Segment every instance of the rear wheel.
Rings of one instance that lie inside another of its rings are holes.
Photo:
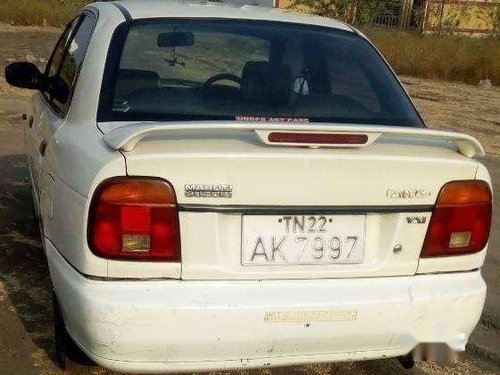
[[[55,292],[53,292],[52,295],[53,300],[55,347],[55,359],[60,368],[66,371],[70,374],[81,375],[87,375],[102,374],[103,369],[99,369],[96,364],[89,359],[75,343],[66,330],[62,314]]]
[[[390,358],[388,359],[383,359],[360,362],[360,366],[364,369],[371,373],[375,374],[394,375],[424,375],[423,371],[415,367],[409,368],[405,368],[398,359],[394,358]]]

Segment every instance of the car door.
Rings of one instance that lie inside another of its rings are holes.
[[[40,152],[40,146],[43,146],[42,139],[42,124],[47,124],[46,120],[42,121],[51,111],[49,105],[50,98],[48,93],[40,91],[34,95],[32,101],[25,133],[25,144],[28,162],[29,170],[33,186],[33,196],[36,202],[36,206],[39,208],[40,197],[41,163],[43,158]],[[69,23],[61,35],[51,55],[45,71],[45,76],[55,75],[64,54],[65,48],[71,36],[72,31],[77,23],[76,19]]]
[[[54,179],[51,169],[46,163],[44,156],[47,148],[58,129],[65,124],[66,117],[70,109],[72,96],[77,83],[78,75],[85,56],[86,51],[95,26],[96,18],[91,12],[83,12],[68,24],[57,45],[47,67],[45,74],[49,83],[46,91],[36,96],[33,102],[33,116],[31,132],[31,162],[32,174],[36,199],[38,200],[40,213],[43,220],[52,218],[53,211]]]

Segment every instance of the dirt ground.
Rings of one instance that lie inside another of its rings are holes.
[[[39,234],[33,218],[27,172],[23,148],[21,116],[31,93],[12,89],[6,85],[2,75],[5,65],[13,61],[28,60],[44,66],[48,55],[57,37],[57,29],[15,28],[0,24],[0,373],[6,375],[51,375],[62,374],[53,363],[51,285],[45,258],[39,240]],[[500,89],[483,89],[461,84],[454,84],[403,77],[403,81],[431,128],[462,131],[477,137],[486,148],[488,155],[484,162],[493,174],[495,195],[500,197]],[[484,314],[463,362],[442,367],[432,364],[419,364],[407,374],[429,375],[456,374],[500,374],[500,235],[500,207],[498,198],[494,207],[495,215],[489,254],[483,272],[489,287],[487,303]],[[223,373],[238,375],[290,374],[297,375],[315,374],[320,375],[387,375],[396,361],[388,360],[332,365],[316,365],[277,369],[253,370]]]

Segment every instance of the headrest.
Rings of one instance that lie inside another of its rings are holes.
[[[118,77],[116,83],[115,91],[117,97],[123,97],[132,92],[141,89],[150,89],[157,88],[159,85],[160,76],[155,72],[151,71],[138,70],[130,69],[120,69],[118,72]]]
[[[260,62],[254,61],[246,63],[243,69],[241,81],[241,90],[244,100],[254,103],[276,105],[287,105],[289,101],[291,86],[291,70],[289,65],[272,65],[268,62]]]

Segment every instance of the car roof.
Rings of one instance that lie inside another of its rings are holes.
[[[262,20],[293,23],[328,27],[346,31],[354,32],[354,29],[342,22],[334,19],[305,14],[299,14],[294,12],[268,7],[263,7],[248,5],[239,5],[231,4],[230,0],[226,3],[202,1],[164,0],[123,0],[121,1],[113,1],[107,2],[108,5],[113,4],[117,5],[130,15],[131,19],[178,18],[202,18],[256,20]]]

